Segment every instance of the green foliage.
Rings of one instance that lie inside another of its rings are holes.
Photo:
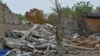
[[[22,20],[26,20],[25,16],[21,14],[18,14],[19,19]]]
[[[94,6],[89,3],[91,2],[87,2],[81,1],[81,2],[76,3],[78,4],[74,4],[74,6],[72,8],[76,14],[80,14],[89,13],[92,11],[93,7]]]
[[[52,8],[52,9],[54,12],[49,15],[48,18],[48,23],[53,24],[51,25],[56,25],[59,20],[57,14],[58,16],[57,11],[57,9],[56,8]],[[68,7],[62,7],[61,10],[61,16],[62,14],[61,18],[62,17],[60,21],[61,21],[67,18],[68,16],[69,18],[69,15],[73,14],[73,13],[72,9],[67,6]]]
[[[62,10],[62,15],[63,17],[67,17],[71,14],[73,13],[72,9],[67,6],[68,7],[63,7]]]
[[[51,13],[48,17],[48,18],[47,22],[53,25],[56,25],[57,17],[58,16],[54,13]]]
[[[61,8],[62,12],[61,10],[62,16],[63,17],[67,17],[71,14],[73,13],[72,9],[67,6],[68,7],[63,7]],[[57,14],[57,10],[54,8],[51,9],[53,10],[55,14]]]
[[[100,13],[100,6],[96,7],[97,14],[98,13]]]
[[[88,33],[87,35],[88,29],[86,26],[85,17],[86,14],[92,12],[93,8],[93,5],[90,4],[90,2],[86,2],[82,1],[80,3],[79,1],[76,5],[75,3],[74,6],[72,8],[75,14],[75,17],[79,19],[76,19],[77,23],[79,30],[78,28],[78,33],[83,36],[86,36],[87,38]]]

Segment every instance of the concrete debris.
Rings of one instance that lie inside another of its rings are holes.
[[[21,52],[22,51],[18,49],[14,49],[10,51],[8,55],[7,53],[7,56],[29,56],[33,53],[31,52],[26,52],[28,53],[23,52],[25,53]]]
[[[74,33],[73,36],[73,38],[78,38],[80,35],[78,33]]]
[[[20,39],[8,38],[4,38],[5,42],[5,45],[12,48],[19,48],[24,47],[24,45],[20,40]]]
[[[46,54],[51,52],[55,52],[56,50],[55,44],[56,45],[55,39],[55,35],[53,31],[53,26],[49,24],[40,25],[38,24],[34,24],[34,26],[30,29],[26,31],[10,30],[12,31],[6,32],[6,34],[7,38],[4,38],[5,42],[5,46],[8,46],[10,48],[14,48],[12,49],[16,48],[21,49],[22,48],[26,48],[31,50],[32,52],[32,53],[36,54],[34,53],[42,54]],[[17,56],[21,56],[24,54],[20,54],[20,51],[17,52],[16,50],[16,52]],[[9,37],[12,35],[14,37]],[[13,54],[11,55],[13,56]]]
[[[41,25],[37,24],[33,24],[35,25],[30,29],[25,31],[13,30],[8,31],[5,33],[7,38],[3,38],[4,40],[4,46],[8,47],[10,48],[10,52],[9,52],[8,56],[39,56],[43,55],[48,56],[50,54],[56,54],[58,53],[56,49],[57,45],[56,47],[57,44],[55,39],[55,35],[54,30],[52,25],[48,24],[43,24]],[[96,34],[93,34],[87,37],[87,38],[83,36],[81,36],[77,33],[75,33],[71,36],[73,37],[69,39],[65,38],[61,39],[64,41],[61,42],[64,48],[65,48],[64,52],[65,50],[67,54],[68,53],[67,50],[68,48],[66,47],[78,49],[91,50],[96,49],[100,49],[100,35]]]

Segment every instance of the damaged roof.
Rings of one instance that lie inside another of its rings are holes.
[[[87,17],[92,18],[100,18],[100,13],[91,13],[87,14]]]

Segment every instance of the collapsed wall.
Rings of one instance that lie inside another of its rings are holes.
[[[4,4],[0,3],[0,23],[4,23],[13,24],[19,24],[20,22],[18,15],[12,12],[11,11],[6,4]]]

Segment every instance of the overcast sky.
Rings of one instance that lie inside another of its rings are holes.
[[[42,10],[46,13],[50,13],[52,11],[51,8],[52,6],[53,8],[52,2],[51,4],[50,0],[3,0],[4,4],[5,2],[11,10],[11,11],[15,13],[19,13],[23,14],[27,11],[33,8],[37,8]],[[73,5],[74,4],[80,1],[91,1],[91,5],[92,3],[95,7],[100,5],[100,0],[60,0],[60,1],[62,5],[63,7],[64,5],[64,7],[68,5],[68,6],[72,7]],[[51,0],[53,1],[55,0]]]

